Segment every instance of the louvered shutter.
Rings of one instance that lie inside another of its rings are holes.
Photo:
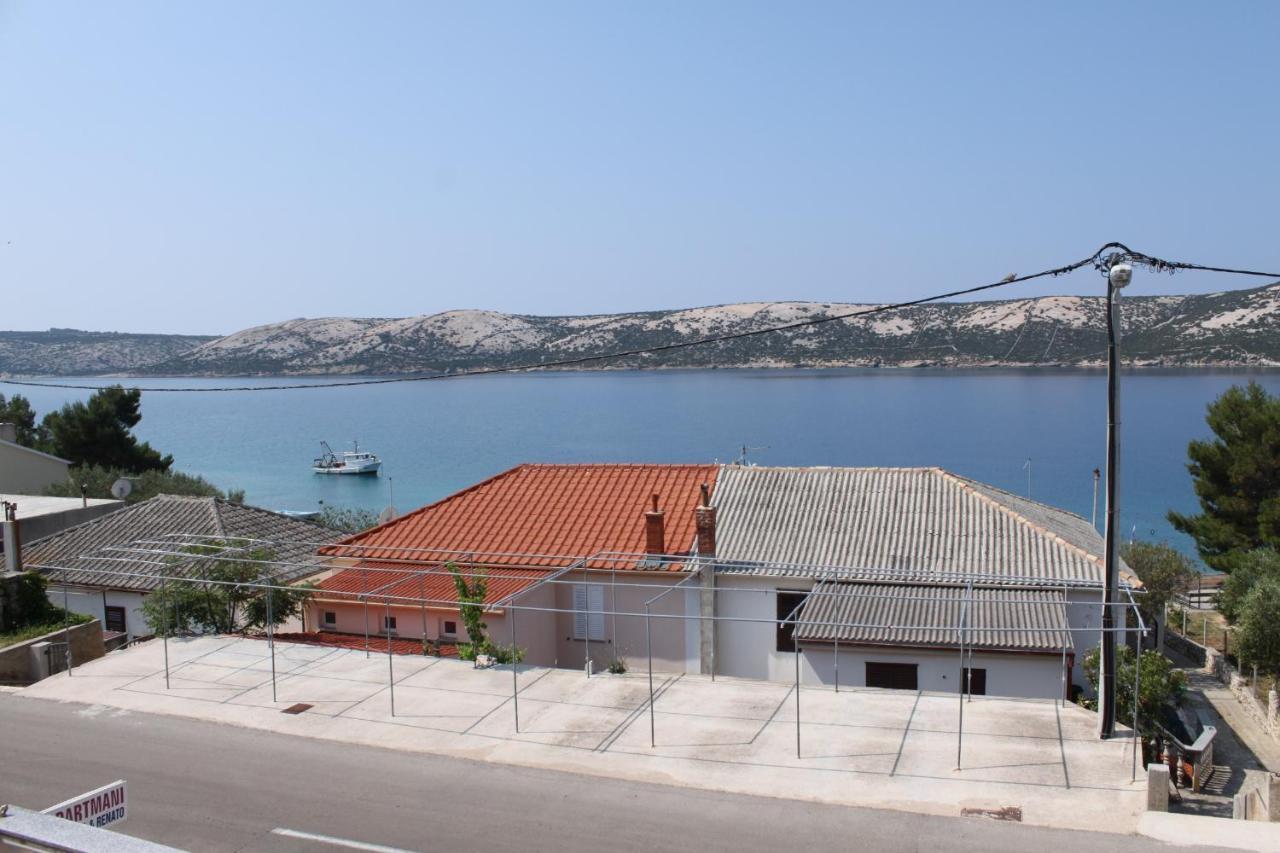
[[[604,586],[600,584],[593,584],[588,586],[588,626],[590,639],[594,641],[604,641]]]
[[[584,639],[587,633],[588,617],[587,611],[588,607],[588,599],[587,586],[583,584],[576,584],[572,587],[573,593],[574,625],[573,630],[574,639]]]

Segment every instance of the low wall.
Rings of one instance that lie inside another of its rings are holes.
[[[66,632],[59,630],[0,649],[0,683],[17,684],[28,684],[38,680],[38,672],[32,647],[39,643],[62,643]],[[94,620],[87,623],[72,626],[69,631],[73,666],[104,656],[105,652],[100,621]]]
[[[1171,630],[1166,629],[1164,638],[1166,647],[1189,659],[1198,666],[1204,667],[1206,663],[1205,647]]]

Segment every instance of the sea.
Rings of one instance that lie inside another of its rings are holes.
[[[175,469],[201,475],[222,488],[244,490],[249,503],[271,509],[305,511],[332,505],[404,513],[524,462],[734,462],[779,466],[936,466],[1093,518],[1095,468],[1105,470],[1106,382],[1103,371],[907,369],[725,370],[550,372],[337,388],[306,388],[325,379],[152,379],[123,382],[145,388],[291,385],[297,390],[190,393],[143,392],[139,436],[175,458]],[[1205,407],[1230,386],[1253,380],[1280,395],[1280,372],[1237,370],[1146,370],[1121,374],[1120,518],[1123,537],[1168,542],[1191,554],[1193,544],[1166,522],[1168,510],[1195,511],[1197,504],[1187,467],[1187,442],[1208,437]],[[323,439],[339,451],[359,445],[380,455],[385,465],[377,478],[314,475],[310,467]],[[40,414],[91,392],[0,385],[0,391],[26,394]],[[105,385],[112,381],[60,379],[53,382]]]

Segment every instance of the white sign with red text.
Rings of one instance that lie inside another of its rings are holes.
[[[100,828],[123,822],[127,816],[127,789],[125,780],[118,780],[107,785],[60,803],[43,811],[43,813]]]

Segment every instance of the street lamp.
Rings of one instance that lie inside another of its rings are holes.
[[[1099,736],[1108,739],[1114,732],[1116,705],[1116,651],[1113,610],[1119,582],[1117,549],[1119,444],[1118,355],[1120,333],[1117,300],[1119,293],[1132,280],[1132,267],[1129,263],[1110,264],[1107,273],[1108,284],[1106,304],[1107,338],[1107,399],[1108,419],[1107,428],[1104,579],[1099,688]]]

